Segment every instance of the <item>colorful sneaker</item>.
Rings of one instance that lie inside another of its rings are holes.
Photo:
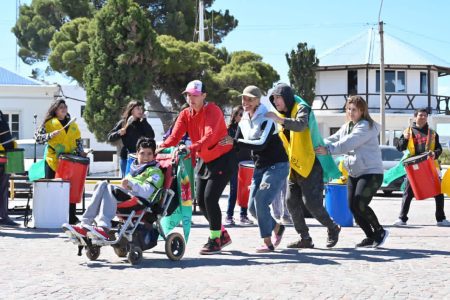
[[[82,225],[84,227],[88,230],[87,236],[91,235],[95,238],[101,239],[109,241],[110,239],[110,237],[108,233],[101,227],[92,226]]]
[[[232,242],[231,238],[230,237],[230,236],[226,230],[222,232],[221,235],[220,239],[221,243],[221,249],[222,249],[227,246],[231,244]]]
[[[234,218],[232,217],[227,216],[225,219],[224,223],[226,224],[224,225],[230,226],[234,226],[235,224]]]
[[[274,237],[273,242],[274,247],[278,247],[281,242],[285,229],[285,226],[281,224],[280,223],[279,228],[277,233],[274,233]]]
[[[221,245],[220,238],[213,239],[209,238],[208,237],[208,241],[203,247],[200,251],[200,254],[203,255],[207,255],[219,253],[221,252]]]
[[[269,245],[263,244],[263,245],[257,248],[256,249],[256,253],[266,253],[273,252],[275,249],[274,245]]]
[[[384,229],[379,233],[378,232],[378,237],[376,238],[374,243],[373,244],[373,248],[377,248],[381,246],[385,243],[386,240],[389,235],[389,231]]]
[[[310,248],[314,248],[314,244],[311,238],[307,239],[303,239],[303,238],[299,240],[291,243],[287,245],[287,248],[303,249]]]
[[[341,230],[341,227],[338,225],[336,225],[334,229],[328,229],[328,234],[326,246],[327,248],[331,248],[335,246],[337,243],[339,239],[339,234]]]
[[[243,225],[252,225],[255,223],[246,216],[241,216],[240,219],[240,224]]]
[[[402,226],[406,226],[407,224],[408,223],[400,219],[397,219],[393,224],[393,226],[401,227]]]
[[[446,227],[450,226],[450,222],[448,220],[444,219],[445,220],[439,221],[435,224],[440,227]]]
[[[62,227],[63,231],[67,233],[75,233],[80,236],[82,237],[86,237],[87,231],[86,229],[79,225],[71,225],[67,223],[66,223],[62,225]]]
[[[367,238],[363,239],[360,243],[356,244],[355,248],[372,248],[374,244],[375,241],[371,238]]]

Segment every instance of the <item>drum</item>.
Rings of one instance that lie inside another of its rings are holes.
[[[127,163],[125,173],[125,175],[129,174],[131,167],[131,166],[134,162],[136,159],[136,154],[128,154]]]
[[[353,227],[353,216],[348,205],[347,194],[347,185],[339,184],[325,184],[325,206],[326,210],[336,223],[343,227]]]
[[[420,155],[414,156],[404,160],[403,165],[405,166],[406,174],[414,194],[416,200],[421,200],[439,195],[441,192],[440,181],[435,162],[428,154],[429,153],[425,153]]]
[[[237,201],[238,205],[246,209],[248,206],[250,187],[253,175],[254,169],[254,161],[243,161],[239,163],[238,177],[237,192]]]
[[[25,173],[24,164],[24,149],[17,148],[15,149],[10,149],[5,152],[2,152],[5,156],[2,155],[0,158],[0,164],[6,164],[5,168],[5,172],[9,174]]]
[[[34,221],[34,227],[39,228],[61,228],[62,224],[69,222],[69,203],[70,185],[69,181],[63,180],[56,180],[36,180],[33,184],[32,218]]]
[[[87,174],[90,161],[89,158],[68,154],[63,154],[59,156],[59,163],[56,172],[55,178],[59,178],[70,181],[70,203],[80,203],[82,198],[84,187],[85,181]]]

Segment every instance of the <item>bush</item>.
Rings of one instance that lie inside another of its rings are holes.
[[[440,163],[443,165],[450,165],[450,150],[448,149],[444,149],[440,157],[439,158]]]

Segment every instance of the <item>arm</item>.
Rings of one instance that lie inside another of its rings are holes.
[[[264,150],[267,146],[269,144],[270,140],[274,134],[275,129],[275,125],[272,120],[268,120],[270,121],[266,121],[261,125],[261,129],[264,130],[259,139],[253,140],[246,139],[240,138],[237,140],[238,144],[238,147],[242,149],[247,149],[256,151],[260,151]]]
[[[130,180],[128,182],[128,187],[134,195],[144,198],[148,199],[153,193],[162,187],[164,178],[161,170],[153,168],[147,171],[150,173],[148,178],[142,183],[134,182]]]
[[[45,127],[45,125],[40,126],[34,135],[34,139],[35,139],[37,143],[42,144],[43,144],[47,143],[50,138],[50,133],[47,133]]]
[[[308,126],[310,109],[307,107],[300,105],[296,115],[295,119],[288,118],[284,118],[284,123],[282,123],[285,128],[292,131],[299,132],[304,131]]]
[[[435,141],[435,149],[434,151],[435,159],[439,158],[439,157],[442,153],[442,147],[439,141],[439,136],[436,132]]]
[[[364,144],[373,137],[369,133],[368,135],[369,129],[369,124],[365,122],[360,122],[356,124],[351,133],[345,136],[337,142],[332,143],[327,145],[328,149],[331,154],[343,154],[353,150],[359,147]]]
[[[83,144],[81,138],[76,140],[76,146],[75,153],[79,156],[83,156],[84,152],[84,149]]]
[[[210,149],[219,144],[221,137],[216,137],[214,140],[214,133],[216,132],[220,122],[225,122],[223,118],[223,114],[218,106],[212,105],[205,113],[205,122],[204,133],[202,137],[198,141],[194,142],[188,147],[191,152],[198,152],[200,149],[205,148]]]
[[[337,132],[330,136],[324,139],[326,144],[327,144],[339,141],[341,135],[343,130],[346,130],[347,126],[346,124],[342,126]]]
[[[179,117],[177,118],[175,123],[170,134],[166,139],[161,145],[160,147],[162,148],[166,148],[177,145],[181,139],[185,134],[187,130],[187,116],[186,111],[187,113],[190,111],[186,110],[187,111],[183,110],[184,111],[180,112]]]
[[[109,133],[107,137],[108,142],[114,142],[120,139],[121,137],[120,133],[119,132],[122,127],[122,121],[121,119]]]

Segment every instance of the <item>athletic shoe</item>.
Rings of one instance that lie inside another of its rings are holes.
[[[373,248],[377,248],[381,246],[385,243],[386,240],[389,235],[389,231],[388,231],[384,229],[377,235],[379,235],[375,240],[375,242],[373,244]]]
[[[448,220],[444,219],[445,220],[439,221],[435,224],[440,227],[446,227],[450,226],[450,222]]]
[[[0,220],[0,225],[8,227],[16,227],[20,226],[20,224],[12,220],[11,218],[7,217]]]
[[[240,224],[243,225],[252,225],[255,223],[246,216],[241,216],[240,219]]]
[[[257,248],[256,249],[256,253],[266,253],[273,252],[275,249],[274,245],[269,245],[269,246],[265,244],[263,244],[263,245]]]
[[[110,236],[109,235],[102,227],[91,226],[85,225],[81,225],[84,227],[88,230],[87,236],[91,235],[91,237],[105,240],[109,241],[110,240]]]
[[[374,244],[374,240],[370,238],[366,238],[364,239],[360,242],[361,243],[356,244],[356,248],[372,248]]]
[[[303,238],[299,240],[291,243],[287,245],[287,248],[306,249],[304,248],[314,248],[314,244],[311,238],[307,239],[303,239]]]
[[[209,238],[208,237],[208,241],[203,247],[200,251],[200,254],[205,255],[207,255],[219,253],[221,252],[221,245],[220,238],[213,239]]]
[[[64,232],[68,232],[71,233],[75,232],[76,233],[82,237],[86,237],[87,231],[86,229],[79,225],[71,225],[67,223],[66,223],[62,225],[62,228]]]
[[[277,233],[274,233],[274,237],[273,242],[274,247],[278,247],[281,242],[285,229],[285,226],[281,224],[280,223],[279,228]]]
[[[221,233],[220,241],[221,243],[221,249],[222,249],[227,246],[231,244],[232,242],[230,236],[226,230]]]
[[[407,224],[408,223],[400,219],[397,219],[393,224],[393,226],[401,227],[402,226],[406,226]]]
[[[335,246],[337,243],[339,239],[339,234],[341,230],[341,226],[337,225],[332,229],[328,229],[328,234],[326,246],[327,248],[331,248]]]
[[[225,219],[224,223],[226,224],[224,225],[230,226],[234,226],[235,224],[234,218],[232,217],[227,216]]]

